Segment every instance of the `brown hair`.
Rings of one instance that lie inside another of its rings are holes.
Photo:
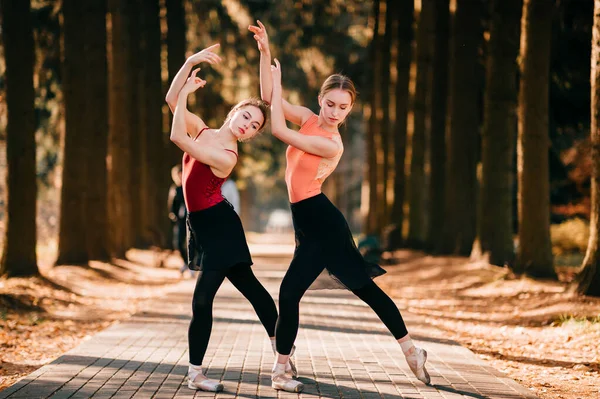
[[[267,103],[260,99],[255,97],[253,97],[241,101],[234,106],[232,108],[229,112],[226,118],[225,122],[229,121],[229,120],[233,115],[236,111],[247,106],[254,106],[258,108],[261,112],[264,118],[263,122],[257,131],[259,132],[263,129],[267,122],[269,106],[268,107]]]
[[[319,94],[320,97],[322,97],[328,92],[335,89],[340,89],[346,91],[350,94],[352,103],[350,104],[354,104],[358,93],[352,80],[346,76],[341,74],[333,74],[328,77],[322,85]]]

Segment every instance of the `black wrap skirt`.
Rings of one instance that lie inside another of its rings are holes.
[[[187,218],[188,234],[188,267],[192,270],[224,270],[240,264],[251,265],[253,264],[243,228],[240,218],[228,201],[224,200],[216,205],[206,209],[189,213]]]
[[[358,250],[348,225],[344,216],[323,193],[313,197],[291,204],[291,209],[296,241],[294,259],[309,263],[322,265],[325,269],[309,289],[328,289],[345,288],[351,290],[361,288],[372,279],[387,272],[378,265],[366,261]]]

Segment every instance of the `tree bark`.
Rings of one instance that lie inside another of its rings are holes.
[[[183,64],[186,58],[186,29],[185,10],[183,0],[165,0],[166,6],[167,34],[166,38],[167,44],[168,83],[170,83]],[[177,146],[167,142],[169,158],[169,167],[182,162],[182,152]],[[172,115],[169,111],[170,121],[172,121]]]
[[[380,133],[382,161],[378,175],[381,176],[381,197],[379,201],[380,206],[379,219],[379,227],[384,228],[390,221],[390,213],[388,201],[388,182],[390,173],[390,169],[393,164],[390,159],[390,142],[392,145],[390,130],[391,125],[390,114],[391,56],[392,49],[393,23],[395,16],[396,0],[385,0],[385,25],[383,39],[381,45],[381,87],[380,91],[381,95],[381,101],[382,117],[380,123]]]
[[[108,206],[107,189],[108,181],[106,160],[108,149],[108,78],[107,55],[107,38],[106,25],[107,7],[106,0],[85,0],[84,5],[86,48],[85,62],[86,90],[86,107],[84,112],[85,134],[89,151],[86,162],[88,171],[86,195],[86,232],[88,259],[104,261],[110,259],[110,245],[108,227]]]
[[[88,169],[87,158],[89,154],[88,137],[89,132],[85,121],[86,99],[88,95],[86,86],[87,82],[86,58],[86,21],[84,17],[84,3],[77,0],[64,0],[62,9],[63,15],[63,90],[65,114],[64,146],[59,227],[58,253],[57,264],[70,264],[83,265],[88,263],[87,239],[86,212],[86,192],[88,180]]]
[[[449,8],[449,0],[434,0],[432,4],[434,8],[434,22],[435,36],[433,54],[432,104],[431,119],[430,156],[430,176],[427,239],[426,247],[432,252],[436,253],[441,251],[443,227],[445,222],[444,204],[445,200],[445,184],[446,142],[445,136],[446,130],[446,116],[448,95],[449,23],[450,19]]]
[[[577,279],[577,291],[581,294],[600,297],[600,247],[599,242],[600,220],[600,0],[594,0],[594,18],[592,34],[591,75],[591,118],[590,135],[592,147],[592,155],[591,204],[590,234],[587,251],[582,266],[582,270]]]
[[[488,46],[486,77],[486,88],[484,102],[484,123],[482,135],[482,174],[480,196],[480,212],[478,220],[479,243],[482,253],[489,253],[489,263],[500,266],[514,263],[513,226],[514,143],[517,123],[516,116],[518,90],[517,85],[518,67],[517,62],[522,4],[522,0],[493,0],[491,8],[490,38]]]
[[[483,4],[481,0],[457,0],[453,24],[451,64],[449,122],[447,153],[445,212],[444,236],[441,249],[443,253],[462,255],[469,255],[476,235],[476,206],[478,185],[476,171],[479,154],[479,98],[480,86],[479,81],[480,69],[478,56],[482,40],[482,28]]]
[[[431,103],[432,71],[432,45],[435,41],[433,21],[433,3],[422,1],[417,33],[416,74],[416,84],[413,110],[414,120],[414,125],[411,148],[411,161],[409,183],[409,230],[406,245],[412,248],[420,249],[424,247],[426,230],[425,219],[425,198],[426,190],[425,161],[426,139],[430,127]]]
[[[7,115],[6,138],[7,169],[6,180],[5,236],[0,264],[0,275],[6,275],[10,277],[35,275],[39,273],[36,256],[36,208],[37,186],[36,175],[35,114],[34,103],[35,97],[33,77],[34,63],[34,42],[32,28],[30,1],[0,0],[0,10],[2,17],[2,35],[6,65],[5,76],[5,84]]]
[[[394,183],[393,187],[394,197],[391,213],[391,222],[395,227],[395,231],[390,236],[388,244],[390,249],[397,248],[403,245],[402,238],[404,219],[405,181],[405,167],[409,94],[410,70],[412,58],[412,50],[414,1],[402,1],[394,7],[396,12],[397,26],[397,47],[396,70],[397,79],[395,89],[395,112],[396,116],[394,130]]]
[[[371,80],[372,78],[371,92],[369,101],[370,111],[368,126],[366,145],[367,157],[367,167],[365,173],[365,177],[368,184],[368,208],[366,211],[365,220],[363,228],[366,235],[377,235],[380,233],[378,224],[377,211],[377,202],[378,198],[377,193],[378,178],[377,167],[377,142],[376,138],[379,133],[378,111],[380,108],[380,98],[378,93],[380,86],[380,54],[379,50],[380,44],[379,30],[380,0],[374,0],[373,5],[374,19],[373,38],[371,42],[370,56],[372,72]]]
[[[110,9],[112,21],[111,66],[109,84],[110,89],[109,100],[110,115],[109,120],[109,161],[108,165],[109,183],[109,217],[112,254],[117,257],[124,257],[127,250],[133,246],[132,233],[132,205],[131,176],[130,169],[131,165],[132,121],[132,100],[134,88],[134,78],[130,67],[131,63],[131,50],[133,45],[130,35],[130,17],[132,4],[125,0],[110,0]]]
[[[164,101],[164,94],[162,90],[160,53],[161,49],[161,39],[159,13],[160,9],[158,0],[145,0],[141,5],[140,11],[141,53],[141,87],[139,101],[140,116],[138,137],[144,143],[140,161],[143,166],[141,172],[141,191],[144,198],[144,213],[140,222],[142,242],[147,245],[165,246],[168,226],[166,215],[166,200],[169,188],[170,165],[165,160],[166,137],[162,130],[162,108]]]
[[[550,236],[549,171],[549,83],[551,39],[554,2],[549,0],[524,0],[520,54],[521,63],[520,67],[521,77],[519,96],[519,114],[517,154],[518,162],[518,192],[519,242],[516,271],[525,272],[535,277],[557,278],[554,270]]]

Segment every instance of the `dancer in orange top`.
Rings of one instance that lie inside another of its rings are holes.
[[[306,107],[293,105],[282,99],[281,70],[278,60],[272,66],[267,33],[264,25],[258,21],[258,26],[250,26],[249,30],[253,32],[261,54],[260,68],[261,94],[263,100],[271,103],[272,134],[289,145],[286,154],[287,161],[286,178],[296,238],[296,245],[294,257],[280,287],[279,296],[279,316],[276,328],[276,347],[279,354],[273,368],[272,377],[272,388],[293,392],[300,392],[304,385],[285,372],[285,366],[297,335],[299,323],[299,305],[301,298],[324,269],[344,287],[350,290],[373,309],[400,344],[409,366],[417,378],[425,384],[431,383],[425,366],[427,351],[414,346],[401,315],[391,298],[373,282],[372,278],[386,272],[377,265],[367,263],[358,251],[344,216],[321,191],[321,185],[336,167],[343,152],[343,144],[338,128],[349,114],[356,99],[356,92],[353,82],[345,76],[337,74],[329,76],[323,84],[318,97],[320,108],[318,116]],[[285,119],[302,127],[298,131],[287,128]]]

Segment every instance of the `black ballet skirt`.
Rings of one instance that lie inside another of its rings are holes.
[[[253,264],[241,221],[233,207],[226,199],[206,209],[190,212],[187,219],[188,233],[188,267],[192,270],[224,270],[240,264],[249,265]]]
[[[313,197],[291,204],[292,219],[295,231],[296,243],[294,258],[300,259],[304,262],[311,262],[324,264],[325,269],[311,286],[309,290],[326,289],[336,289],[345,288],[351,290],[361,288],[373,279],[386,273],[379,265],[366,261],[360,253],[353,238],[345,217],[325,195],[321,193]]]

